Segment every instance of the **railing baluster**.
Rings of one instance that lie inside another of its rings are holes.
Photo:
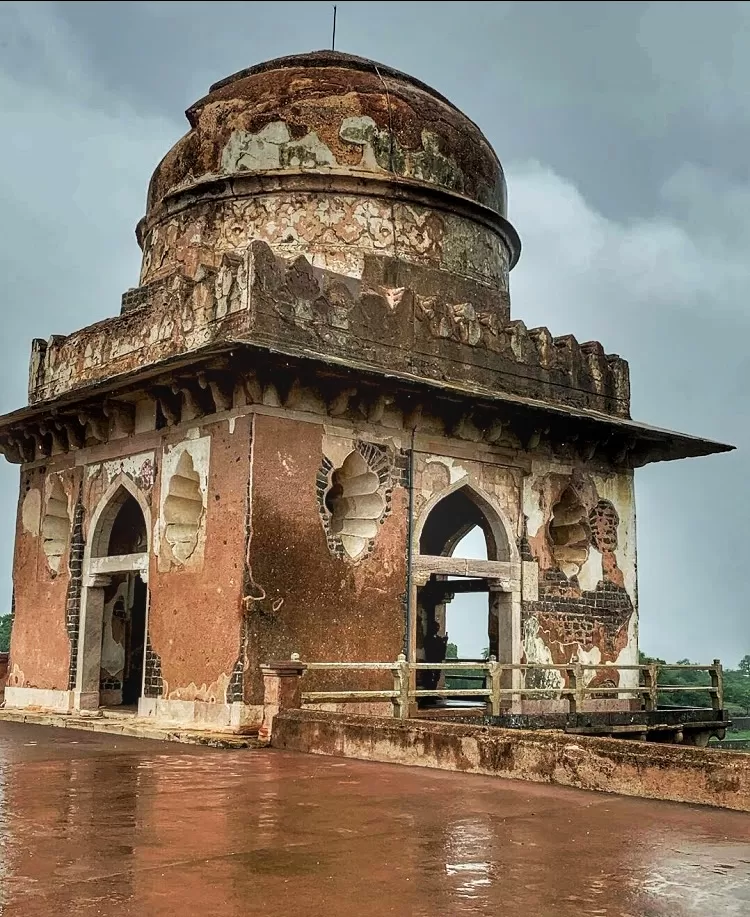
[[[499,716],[501,712],[501,696],[500,692],[501,684],[502,670],[495,656],[491,655],[488,661],[488,670],[491,694],[490,699],[490,711],[492,716]]]
[[[652,663],[643,669],[644,679],[644,686],[647,690],[643,697],[643,702],[645,711],[653,711],[657,709],[658,701],[658,665]]]
[[[710,686],[706,685],[701,689],[710,693],[712,709],[717,712],[723,709],[723,670],[719,660],[708,666],[652,663],[614,666],[577,663],[499,663],[494,655],[485,662],[447,660],[442,663],[409,663],[402,653],[395,663],[365,662],[311,662],[305,664],[305,671],[391,671],[393,679],[393,690],[316,692],[303,692],[303,701],[315,703],[340,701],[344,702],[369,701],[376,699],[389,700],[393,703],[394,715],[403,719],[408,718],[416,702],[425,697],[449,697],[473,698],[484,705],[494,717],[502,714],[503,700],[507,698],[513,711],[520,712],[520,702],[525,698],[544,698],[552,694],[565,701],[570,713],[582,713],[586,699],[594,695],[616,698],[636,692],[641,699],[645,711],[657,710],[660,691],[676,693],[697,689],[694,685],[660,684],[660,677],[666,671],[706,671],[710,677]],[[485,687],[474,689],[414,689],[411,681],[412,671],[436,671],[462,673],[469,671],[477,674],[469,679],[483,682]],[[643,683],[633,688],[592,686],[585,676],[587,672],[620,674],[624,671],[636,672],[643,675]],[[559,672],[567,678],[567,687],[557,690],[551,687],[527,687],[527,672]],[[510,687],[503,687],[505,672],[511,673]]]
[[[713,711],[719,711],[723,709],[723,669],[720,660],[714,658],[713,665],[710,669],[711,685],[714,690],[711,696]]]
[[[410,701],[409,694],[409,666],[405,654],[399,654],[396,664],[396,688],[399,692],[399,697],[397,701],[397,709],[398,717],[402,719],[408,718]]]

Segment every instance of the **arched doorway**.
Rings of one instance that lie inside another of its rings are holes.
[[[453,490],[429,506],[418,533],[416,608],[414,656],[418,661],[440,662],[447,657],[469,662],[481,661],[492,655],[502,662],[515,662],[521,657],[517,633],[520,625],[513,620],[520,615],[520,583],[512,581],[518,568],[516,550],[509,539],[507,527],[496,508],[482,495],[467,484]],[[458,683],[454,678],[447,684],[434,673],[421,673],[420,687],[472,687],[469,683]]]
[[[147,578],[149,547],[148,505],[140,492],[130,479],[122,474],[108,490],[93,516],[84,558],[84,588],[75,703],[79,709],[92,709],[101,706],[136,707],[142,694],[146,638],[148,599]]]

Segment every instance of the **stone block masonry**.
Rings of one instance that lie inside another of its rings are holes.
[[[280,711],[273,720],[272,747],[281,749],[532,781],[625,795],[712,806],[750,812],[750,754],[675,747],[617,739],[571,736],[552,730],[529,731],[498,729],[479,726],[349,715],[299,709]]]

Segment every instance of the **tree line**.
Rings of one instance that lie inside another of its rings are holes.
[[[703,707],[711,705],[707,692],[697,690],[691,691],[690,688],[710,685],[710,678],[707,672],[688,670],[675,670],[662,673],[661,680],[663,684],[684,686],[688,690],[660,695],[659,704],[675,704],[681,706],[699,706]],[[750,655],[745,655],[740,661],[737,669],[723,669],[724,707],[735,713],[740,712],[745,715],[750,715]],[[639,653],[640,664],[667,664],[664,660]],[[677,661],[677,665],[691,665],[690,659],[682,659]]]
[[[0,652],[8,652],[10,643],[11,621],[11,615],[0,616]]]
[[[659,695],[658,701],[660,705],[669,705],[702,707],[711,706],[710,697],[705,691],[696,690],[700,686],[710,686],[710,678],[707,672],[688,670],[672,670],[661,674],[662,685],[685,686],[686,690],[678,692],[664,692]],[[723,669],[724,705],[731,713],[750,716],[750,653],[742,659],[736,669]],[[476,673],[459,671],[451,672],[449,686],[455,689],[476,687]],[[663,665],[667,664],[665,660],[648,656],[642,652],[638,654],[640,664],[658,663]],[[454,659],[458,656],[456,644],[447,643],[446,659]],[[677,665],[691,665],[690,659],[679,659]],[[485,649],[483,655],[486,659],[489,652]]]

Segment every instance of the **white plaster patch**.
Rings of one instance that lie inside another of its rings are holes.
[[[442,465],[448,470],[449,476],[449,485],[451,486],[464,478],[468,478],[468,471],[453,458],[444,456],[430,455],[425,460],[425,466],[433,463]]]
[[[133,480],[144,490],[148,491],[153,487],[154,479],[154,452],[149,452],[129,456],[106,462],[101,465],[90,466],[88,470],[89,478],[98,472],[100,468],[104,469],[107,485],[111,484],[113,480],[122,473]]]
[[[589,650],[585,650],[579,645],[573,659],[584,665],[598,665],[602,664],[601,649],[595,645]],[[584,670],[583,675],[583,681],[584,685],[588,685],[598,673],[594,670]]]
[[[533,486],[536,479],[531,476],[524,479],[523,486],[523,513],[527,520],[527,533],[528,537],[535,537],[544,523],[544,516],[538,493]]]
[[[546,476],[553,473],[563,476],[568,476],[572,474],[573,468],[570,464],[565,464],[545,459],[536,458],[532,460],[531,472],[523,481],[523,513],[527,518],[527,536],[532,538],[538,535],[540,530],[545,523],[543,507],[540,501],[540,493],[535,485]]]
[[[591,547],[587,559],[578,573],[578,579],[581,589],[585,591],[595,591],[597,584],[603,579],[602,556],[595,548]]]
[[[166,449],[162,459],[162,467],[158,535],[156,541],[160,572],[167,572],[170,568],[170,560],[192,567],[202,565],[205,543],[205,513],[207,500],[211,437],[206,437],[186,440]],[[190,505],[186,505],[185,530],[181,529],[180,515],[175,508],[184,496]],[[186,494],[177,493],[175,488],[170,489],[173,478],[179,479],[181,486],[185,481]]]
[[[123,672],[125,661],[125,649],[124,644],[115,640],[113,632],[113,612],[118,600],[123,604],[125,609],[129,608],[130,603],[128,579],[119,584],[116,594],[104,607],[101,658],[101,668],[109,675],[113,677],[120,677]]]
[[[539,569],[537,561],[522,561],[522,600],[528,602],[535,602],[539,600]]]
[[[635,608],[637,605],[637,565],[636,542],[636,517],[633,472],[603,476],[599,475],[594,476],[594,481],[599,497],[612,503],[618,515],[617,544],[616,554],[618,566],[623,573],[625,588]]]
[[[331,150],[320,138],[316,132],[311,132],[297,140],[292,139],[287,125],[281,120],[267,125],[260,131],[255,133],[238,130],[233,132],[222,152],[221,170],[225,173],[232,173],[240,171],[270,171],[284,169],[317,169],[323,167],[331,168],[337,165],[335,158]]]
[[[238,130],[233,132],[222,152],[221,168],[224,172],[273,170],[281,168],[281,147],[291,139],[287,125],[282,121],[276,121],[267,125],[260,131],[254,134],[250,132]]]
[[[538,620],[534,617],[529,617],[524,624],[523,643],[527,663],[548,664],[555,664],[551,651],[539,634],[539,627]],[[548,670],[539,673],[538,677],[543,681],[540,687],[548,687],[552,689],[560,689],[564,687],[564,677],[561,671],[555,670]]]
[[[39,536],[41,517],[41,493],[37,488],[33,488],[28,491],[23,500],[21,516],[23,529],[24,533],[34,536]]]
[[[5,690],[5,706],[9,708],[34,708],[67,712],[73,709],[74,703],[74,692],[69,690],[43,689],[28,687],[8,686]]]
[[[59,573],[64,553],[68,543],[72,519],[69,504],[69,498],[63,487],[59,476],[53,474],[47,478],[45,489],[46,493],[45,511],[41,526],[44,553],[49,567],[53,574]]]
[[[621,650],[613,664],[614,668],[620,665],[638,665],[638,615],[635,611],[631,616],[628,625],[628,632],[627,645]],[[639,675],[638,671],[630,671],[626,670],[620,672],[620,679],[619,684],[624,687],[633,688],[637,687],[639,682]]]
[[[230,435],[234,435],[236,424],[236,417],[232,416],[232,417],[228,418],[228,426]]]
[[[323,454],[332,464],[336,468],[341,467],[349,454],[355,450],[355,442],[353,438],[330,434],[325,434],[322,439],[322,450]]]

